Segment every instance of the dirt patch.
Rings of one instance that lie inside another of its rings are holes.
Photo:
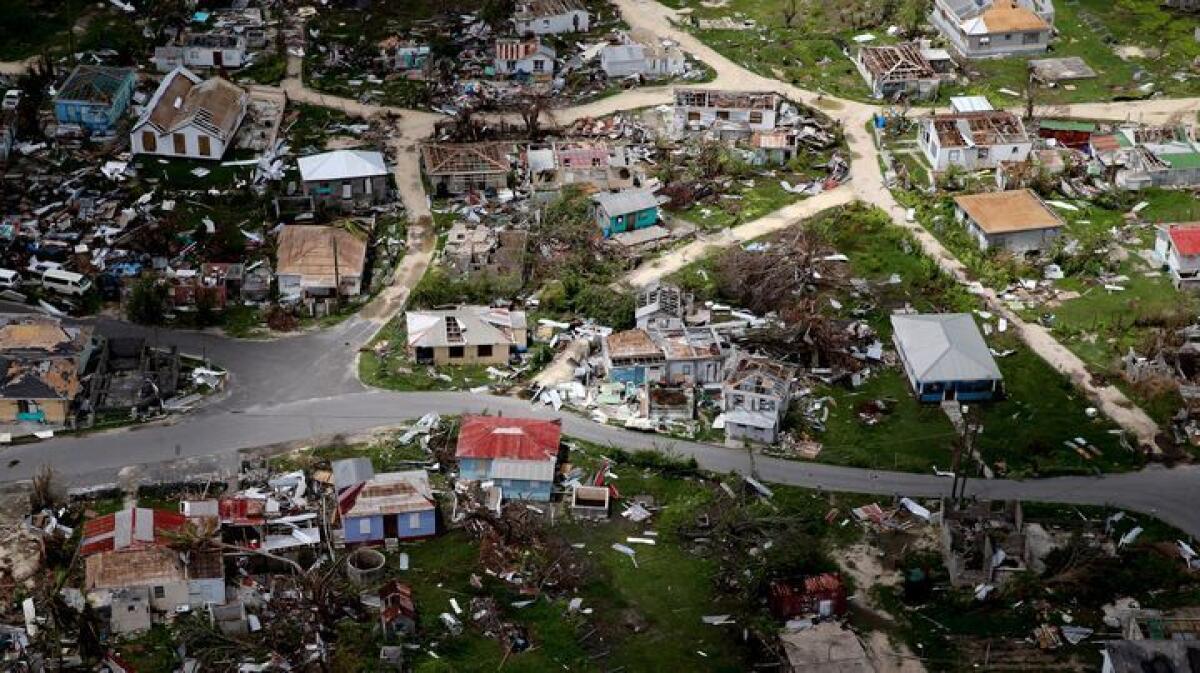
[[[326,150],[354,149],[361,146],[365,143],[362,139],[351,136],[340,135],[329,137],[326,141]]]
[[[893,644],[883,632],[875,631],[866,636],[863,643],[870,658],[873,662],[877,673],[924,673],[926,669],[915,655],[905,645],[897,643]]]
[[[1144,59],[1155,59],[1159,57],[1161,53],[1161,49],[1150,47],[1142,47],[1134,45],[1119,45],[1112,48],[1114,52],[1121,60]]]

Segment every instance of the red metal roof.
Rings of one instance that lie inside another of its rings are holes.
[[[165,534],[182,530],[188,525],[188,519],[182,513],[146,508],[131,508],[92,519],[84,523],[80,551],[84,555],[116,550],[148,548],[167,544]]]
[[[256,525],[265,522],[266,501],[261,499],[243,498],[222,498],[218,501],[219,517],[222,524],[243,525]]]
[[[456,453],[458,458],[498,458],[522,460],[545,460],[549,456],[557,456],[561,437],[561,420],[551,421],[523,418],[480,416],[464,416],[460,428]]]
[[[1200,254],[1200,222],[1171,226],[1168,230],[1172,242],[1181,255],[1190,256]]]

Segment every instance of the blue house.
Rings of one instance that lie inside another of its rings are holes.
[[[605,192],[594,195],[594,216],[606,239],[616,234],[645,228],[656,224],[659,219],[659,200],[651,192],[644,190],[628,190],[619,192]]]
[[[381,543],[387,539],[409,540],[430,537],[437,533],[436,503],[433,497],[427,473],[421,470],[375,474],[368,459],[362,458],[339,460],[333,463],[334,481],[338,491],[338,506],[346,544],[370,544]]]
[[[78,125],[92,133],[105,133],[114,129],[118,120],[128,107],[136,85],[136,74],[133,69],[83,65],[79,65],[72,72],[54,98],[56,120],[61,124]]]
[[[461,479],[471,481],[489,481],[501,489],[501,498],[508,499],[550,501],[553,489],[561,438],[561,422],[534,419],[484,416],[465,416],[461,423],[456,451]]]
[[[969,401],[986,401],[994,398],[1003,391],[1003,378],[972,316],[959,314],[891,315],[894,343],[914,392],[922,402],[936,403],[946,400]]]

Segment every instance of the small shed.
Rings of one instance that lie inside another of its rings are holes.
[[[971,314],[916,314],[891,316],[894,343],[913,390],[920,401],[934,403],[944,400],[977,401],[991,400],[1002,392],[1003,377]]]
[[[576,485],[572,490],[571,511],[576,517],[590,519],[605,519],[609,517],[610,500],[611,492],[606,486],[594,486]]]
[[[658,222],[660,201],[648,190],[626,190],[619,192],[610,192],[600,193],[593,196],[595,220],[606,238],[619,233],[650,227]]]

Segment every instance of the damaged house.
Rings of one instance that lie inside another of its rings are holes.
[[[423,69],[430,56],[431,52],[429,45],[410,40],[404,40],[396,36],[391,36],[379,42],[380,58],[387,69],[395,71],[409,71]]]
[[[639,289],[636,296],[635,321],[638,329],[647,330],[653,329],[664,330],[683,329],[686,325],[686,319],[694,313],[694,296],[675,285],[656,283]]]
[[[944,400],[973,401],[986,401],[996,398],[1003,391],[1003,377],[971,314],[897,314],[890,317],[894,332],[893,340],[912,389],[921,402],[937,403]]]
[[[741,354],[732,366],[730,374],[722,387],[722,395],[725,424],[726,446],[741,447],[747,444],[766,445],[777,443],[779,429],[790,405],[796,371],[794,367],[760,357]]]
[[[966,170],[994,169],[1002,162],[1025,162],[1033,149],[1033,142],[1019,117],[1007,111],[985,110],[944,114],[932,114],[919,120],[918,146],[935,172],[943,172],[953,166]]]
[[[114,513],[94,518],[84,523],[79,552],[85,559],[85,592],[93,606],[110,609],[112,629],[120,632],[133,625],[135,631],[145,620],[136,613],[147,610],[153,616],[165,616],[211,604],[222,605],[226,602],[223,558],[219,549],[182,553],[170,547],[174,538],[188,529],[190,521],[181,513],[145,508],[129,508]]]
[[[723,135],[746,136],[756,131],[769,131],[775,128],[783,97],[773,92],[730,91],[695,88],[675,88],[673,127],[677,134],[689,130],[696,131],[712,129]]]
[[[351,150],[338,150],[298,158],[298,163],[304,195],[312,198],[315,206],[347,212],[385,203],[389,200],[388,179],[389,173],[382,154],[375,151]]]
[[[590,24],[588,12],[580,0],[518,0],[512,20],[517,35],[554,35],[566,33],[588,32]]]
[[[442,252],[443,260],[454,276],[464,278],[482,275],[501,281],[519,283],[524,279],[525,258],[528,240],[528,231],[523,229],[498,229],[481,224],[469,224],[461,221],[455,223],[447,233],[447,238]]]
[[[1187,187],[1200,185],[1200,145],[1194,141],[1186,127],[1168,127],[1164,128],[1122,128],[1115,135],[1120,150],[1114,154],[1115,182],[1120,188],[1136,190],[1152,187]]]
[[[277,277],[280,296],[287,300],[294,300],[340,296],[355,297],[361,294],[363,276],[366,266],[367,244],[365,235],[337,226],[307,225],[285,225],[280,230],[277,241]]]
[[[388,540],[410,540],[434,536],[437,531],[436,505],[427,473],[423,470],[382,473],[376,474],[369,458],[353,458],[334,461],[332,465],[334,484],[338,494],[338,510],[346,544],[381,544]]]
[[[549,502],[553,490],[562,433],[561,422],[535,419],[468,415],[463,417],[459,431],[456,452],[461,479],[471,481],[491,481],[500,489],[502,498]]]
[[[1173,283],[1177,289],[1186,289],[1191,290],[1200,289],[1200,222],[1161,225],[1157,228],[1154,246],[1154,254],[1157,261],[1170,275]]]
[[[941,78],[916,42],[891,45],[861,47],[855,59],[855,65],[871,90],[873,98],[894,99],[900,96],[915,100],[936,100]]]
[[[533,148],[526,151],[526,162],[529,182],[534,191],[555,194],[565,186],[575,184],[586,185],[600,191],[617,191],[632,188],[636,183],[627,146],[599,141],[552,142],[549,147]]]
[[[118,121],[130,104],[137,82],[136,70],[128,68],[116,68],[92,65],[77,65],[60,87],[54,98],[55,117],[59,125],[78,127],[90,133],[105,134],[113,131]]]
[[[607,376],[610,381],[628,384],[641,385],[649,381],[656,381],[661,379],[665,370],[665,356],[662,350],[645,329],[634,329],[610,334],[602,340],[602,355]]]
[[[999,248],[1017,254],[1031,254],[1047,250],[1062,233],[1065,222],[1030,189],[1015,190],[959,196],[954,198],[957,220],[964,224],[972,237],[983,251]]]
[[[497,37],[494,49],[494,67],[496,75],[513,77],[518,79],[549,80],[554,74],[556,53],[553,47],[543,43],[540,38],[533,36],[520,38]]]
[[[219,160],[229,147],[247,112],[248,96],[244,90],[217,76],[205,81],[185,68],[178,68],[165,76],[147,105],[144,113],[134,125],[131,134],[131,148],[133,153],[201,159]]]
[[[414,362],[433,365],[507,364],[515,354],[527,349],[527,333],[526,314],[522,311],[480,306],[463,306],[455,309],[406,312],[407,349]]]
[[[976,587],[986,584],[1000,586],[1012,576],[1027,569],[1027,548],[1023,512],[1019,501],[982,501],[957,506],[947,499],[942,501],[941,545],[943,558],[952,585],[956,587]]]
[[[618,43],[605,45],[600,53],[600,67],[610,79],[638,76],[648,79],[668,78],[682,76],[686,70],[686,59],[682,50],[672,42],[662,40],[654,34],[636,30],[632,35],[623,33]]]
[[[11,316],[0,317],[0,364],[3,368],[2,394],[0,398],[0,423],[32,422],[58,425],[67,424],[72,417],[76,399],[84,387],[80,378],[91,352],[91,328],[63,325],[56,318]]]
[[[505,143],[491,142],[457,144],[445,143],[425,144],[421,146],[422,160],[425,173],[438,197],[442,197],[476,191],[495,191],[507,188],[510,164],[507,154],[511,146]]]
[[[1052,0],[935,0],[930,18],[931,22],[959,56],[971,59],[1037,54],[1047,51],[1053,31],[1054,11]]]
[[[232,32],[194,33],[185,35],[177,44],[157,47],[154,52],[153,60],[158,71],[165,73],[180,67],[195,69],[237,69],[247,65],[247,40],[245,36]]]

